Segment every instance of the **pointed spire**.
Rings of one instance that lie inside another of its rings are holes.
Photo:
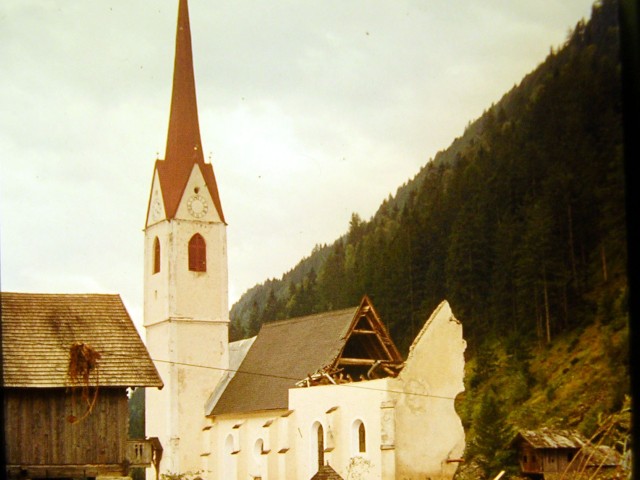
[[[165,159],[156,163],[165,206],[166,219],[174,218],[183,195],[194,165],[198,164],[221,221],[226,224],[212,165],[204,161],[198,118],[190,27],[187,0],[179,0],[172,96]]]
[[[169,162],[190,160],[204,163],[199,127],[192,51],[190,27],[187,0],[180,0],[179,5],[174,68],[173,85],[169,125],[165,158]]]

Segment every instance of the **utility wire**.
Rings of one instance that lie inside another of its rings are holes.
[[[283,380],[297,381],[305,380],[298,377],[293,377],[282,375],[278,375],[271,373],[254,372],[220,367],[214,367],[205,365],[167,360],[148,357],[142,357],[134,355],[106,350],[101,350],[101,354],[108,354],[113,356],[142,361],[150,359],[154,362],[164,363],[176,365],[206,369],[231,373],[258,376]],[[357,388],[374,391],[417,396],[421,397],[450,400],[454,400],[457,398],[453,397],[416,392],[408,392],[408,391],[379,388],[358,385],[359,382],[343,383],[335,384],[335,386]]]
[[[184,366],[194,367],[227,372],[266,377],[296,381],[300,381],[301,378],[256,372],[252,372],[219,367],[214,367],[189,363],[157,359],[151,359],[155,362],[158,362]],[[342,386],[382,392],[411,395],[424,397],[451,400],[455,400],[455,397],[451,397],[415,392],[410,392],[399,390],[395,390],[380,388],[367,387],[358,385],[357,382],[351,382],[349,383],[345,383],[335,384],[335,386],[343,387]]]

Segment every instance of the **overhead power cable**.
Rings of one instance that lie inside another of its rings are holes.
[[[271,373],[253,372],[236,369],[224,368],[184,362],[178,362],[169,360],[150,358],[155,362],[164,363],[190,367],[200,368],[237,374],[251,375],[284,380],[296,381],[305,380],[300,378],[282,375],[278,375]],[[422,397],[450,400],[454,400],[457,398],[447,396],[416,392],[378,388],[369,386],[359,385],[360,382],[351,382],[347,383],[334,384],[335,386],[357,388],[374,391],[417,396]],[[142,358],[135,355],[127,354],[106,350],[101,350],[101,353],[135,360],[145,360],[151,357]]]
[[[151,359],[155,362],[165,363],[169,364],[207,369],[232,373],[238,373],[246,375],[250,375],[296,381],[302,380],[299,378],[258,372],[254,372],[202,365],[184,362],[179,362],[160,359]],[[337,387],[347,387],[391,393],[417,396],[431,398],[451,400],[455,400],[455,397],[451,397],[418,392],[412,392],[401,390],[394,390],[361,385],[357,384],[360,382],[350,382],[348,383],[344,383],[336,384]]]

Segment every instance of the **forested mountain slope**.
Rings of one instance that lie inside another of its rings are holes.
[[[272,279],[248,291],[232,309],[232,339],[255,334],[262,322],[356,305],[364,294],[369,295],[403,353],[433,309],[446,298],[462,323],[467,343],[467,393],[459,406],[470,435],[470,445],[482,435],[475,426],[490,417],[510,428],[557,424],[575,427],[590,435],[600,416],[619,410],[629,388],[627,340],[628,336],[627,265],[620,64],[617,1],[605,0],[594,4],[590,21],[578,23],[564,45],[550,53],[544,62],[466,129],[463,135],[427,163],[415,177],[384,203],[368,222],[353,214],[347,233],[330,246],[319,246],[281,279]],[[487,413],[494,395],[507,413]],[[470,447],[470,459],[484,454]]]
[[[610,1],[594,8],[594,17],[587,23],[579,22],[565,46],[547,57],[546,61],[468,128],[464,135],[426,165],[411,182],[382,204],[370,222],[353,216],[348,233],[330,246],[318,247],[280,280],[270,280],[248,291],[230,312],[239,336],[246,335],[250,319],[256,323],[356,304],[364,292],[370,295],[403,347],[410,341],[417,326],[442,299],[447,297],[465,323],[467,338],[476,338],[489,331],[509,331],[549,340],[594,307],[594,289],[601,295],[625,275],[626,262],[619,53],[616,4]]]

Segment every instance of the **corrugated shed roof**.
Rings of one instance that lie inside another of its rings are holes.
[[[69,386],[68,370],[71,346],[75,343],[88,344],[102,356],[98,361],[98,385],[103,386],[129,386],[162,387],[163,383],[119,295],[105,294],[46,294],[1,292],[3,379],[5,387],[33,387],[40,388]],[[91,385],[95,385],[96,376],[92,374],[90,378]]]
[[[236,374],[231,380],[210,414],[216,415],[276,409],[286,409],[288,405],[288,389],[295,387],[296,382],[332,363],[340,353],[346,341],[346,335],[358,309],[355,307],[346,309],[287,320],[264,324]]]
[[[522,430],[517,435],[536,449],[555,448],[562,448],[579,449],[587,444],[587,440],[578,432],[566,430],[559,430],[547,428],[542,428],[538,430]]]

